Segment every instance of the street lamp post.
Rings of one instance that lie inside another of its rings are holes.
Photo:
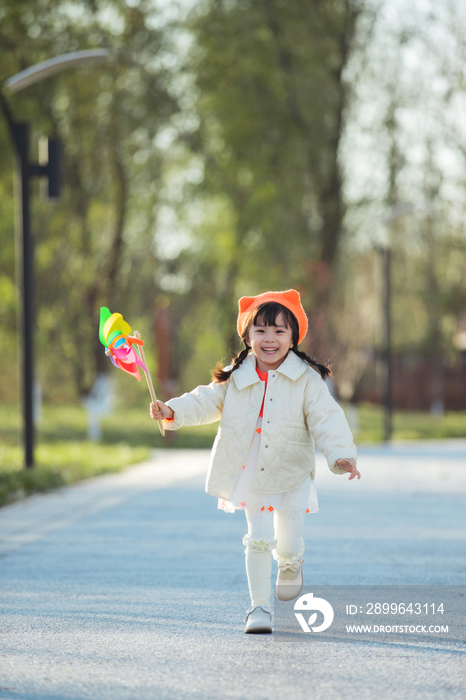
[[[391,296],[391,274],[392,252],[389,247],[380,247],[379,252],[381,253],[383,269],[382,275],[383,283],[383,359],[385,368],[384,377],[383,401],[384,409],[384,442],[390,442],[393,430],[393,386],[392,339]]]
[[[9,128],[16,154],[20,201],[18,221],[21,244],[20,248],[21,252],[22,342],[22,392],[24,460],[26,468],[32,468],[34,464],[34,429],[33,400],[34,372],[34,316],[33,307],[34,285],[34,268],[33,245],[30,226],[30,180],[31,176],[48,177],[48,197],[58,197],[60,188],[59,164],[60,158],[60,145],[58,139],[49,139],[48,162],[45,166],[30,162],[29,149],[30,125],[26,122],[18,122],[14,120],[8,103],[2,91],[0,91],[0,105]],[[75,52],[44,61],[9,78],[4,84],[7,91],[14,94],[41,80],[68,68],[107,60],[109,53],[106,49]]]
[[[393,431],[393,372],[392,349],[392,325],[391,306],[392,292],[391,288],[392,268],[392,252],[389,244],[381,245],[375,247],[381,255],[383,270],[382,274],[383,286],[383,351],[384,373],[383,401],[384,411],[384,442],[390,442]],[[385,227],[393,221],[404,215],[411,213],[418,209],[412,202],[406,202],[393,205],[379,222]]]

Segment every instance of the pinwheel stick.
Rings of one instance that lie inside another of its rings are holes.
[[[138,349],[146,369],[144,373],[145,373],[147,382],[151,397],[153,403],[157,406],[157,399],[153,385],[152,379],[148,369],[147,361],[146,360],[143,346],[141,344]],[[159,428],[161,433],[164,438],[165,436],[165,431],[162,420],[158,420]],[[139,331],[134,331],[134,337],[139,338],[141,337]]]

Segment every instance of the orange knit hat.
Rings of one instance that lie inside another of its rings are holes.
[[[248,314],[261,305],[268,302],[277,302],[292,312],[297,319],[299,330],[299,337],[298,344],[302,342],[308,330],[308,321],[304,310],[301,304],[299,292],[292,289],[281,292],[266,292],[254,297],[242,297],[239,301],[239,312],[237,322],[237,329],[240,336],[241,337]]]

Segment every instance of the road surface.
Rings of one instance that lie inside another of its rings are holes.
[[[379,641],[346,641],[317,638],[282,645],[274,635],[244,635],[244,614],[249,604],[241,538],[246,531],[244,513],[226,514],[216,509],[216,500],[203,492],[208,451],[158,450],[151,461],[117,475],[104,476],[0,509],[0,574],[1,606],[0,700],[215,700],[219,698],[349,700],[442,700],[466,697],[464,639],[453,644],[435,636],[421,643],[408,636],[403,641],[385,636]],[[317,483],[321,512],[306,517],[304,583],[312,585],[421,584],[466,585],[466,439],[360,449],[359,465],[363,478],[358,482],[331,474],[319,455]]]

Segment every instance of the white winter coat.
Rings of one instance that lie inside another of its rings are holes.
[[[252,490],[258,493],[281,493],[290,490],[302,482],[309,473],[313,479],[315,472],[314,441],[326,457],[330,470],[338,474],[346,473],[336,465],[336,459],[356,457],[356,448],[343,411],[333,398],[320,374],[291,351],[277,370],[269,370],[262,424],[260,453]],[[213,447],[206,482],[207,493],[227,500],[232,493],[238,481],[253,436],[263,397],[263,386],[256,371],[255,356],[251,353],[225,383],[213,383],[199,387],[167,402],[174,412],[174,421],[164,421],[165,429],[175,430],[187,425],[198,425],[221,421]]]

